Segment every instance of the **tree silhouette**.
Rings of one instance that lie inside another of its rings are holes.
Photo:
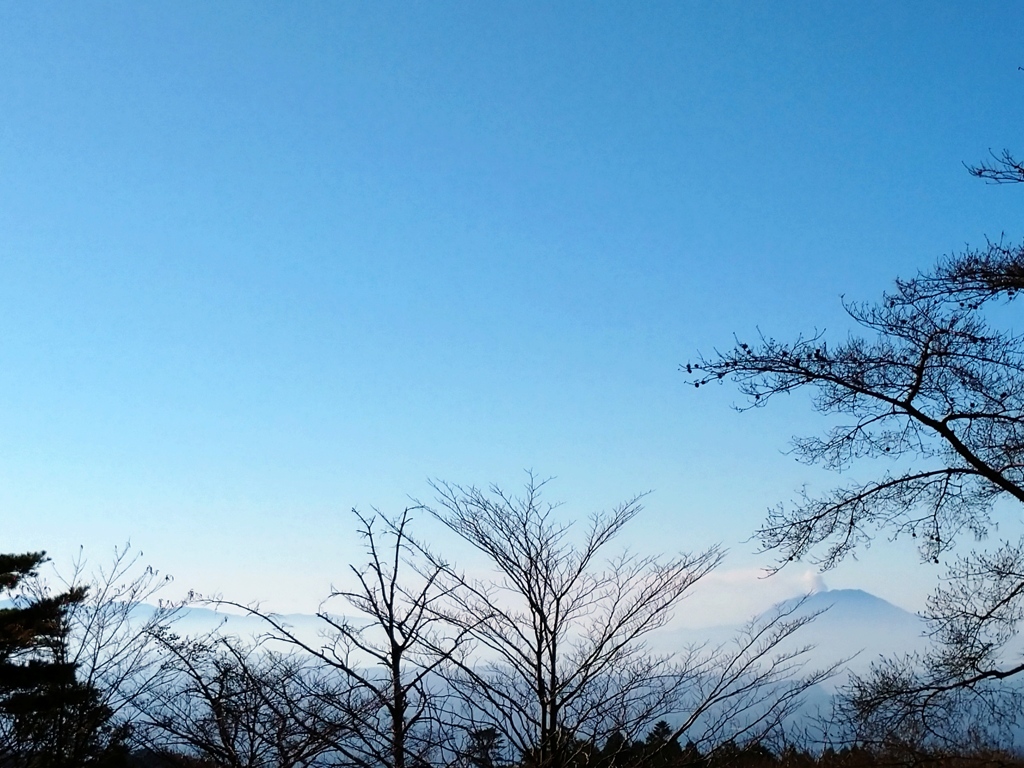
[[[166,755],[199,755],[215,764],[240,768],[306,768],[328,752],[352,724],[335,720],[337,690],[308,659],[285,655],[245,644],[233,638],[211,636],[184,639],[173,636],[161,636],[166,652],[163,675],[158,685],[149,687],[142,705],[141,740],[156,753]]]
[[[675,730],[666,720],[659,720],[653,727],[646,737],[643,750],[644,756],[643,764],[651,768],[678,768],[679,762],[682,755],[682,751],[675,734]]]
[[[409,562],[418,551],[408,536],[412,510],[408,509],[395,518],[388,518],[375,511],[371,516],[353,510],[369,560],[363,566],[351,566],[352,586],[335,588],[316,614],[323,624],[321,643],[315,643],[301,637],[279,617],[256,608],[224,600],[214,602],[239,608],[265,620],[271,637],[305,653],[342,683],[330,698],[337,711],[335,720],[352,726],[336,732],[332,746],[351,765],[372,768],[417,768],[435,759],[439,751],[451,748],[453,737],[438,715],[445,696],[431,688],[432,676],[460,649],[466,634],[464,630],[447,631],[451,626],[440,617],[435,606],[446,592],[438,582],[443,566],[429,564],[418,570]],[[334,614],[327,607],[340,602],[357,611],[361,618]]]
[[[1012,301],[1024,284],[1024,247],[999,241],[944,258],[934,269],[900,281],[876,303],[843,303],[860,334],[833,340],[818,332],[785,342],[760,333],[751,342],[737,340],[731,349],[701,356],[682,367],[695,387],[731,380],[748,399],[745,408],[765,406],[777,396],[806,389],[815,409],[835,424],[822,435],[794,438],[793,451],[799,460],[841,473],[844,479],[831,490],[815,496],[802,491],[794,503],[773,507],[758,534],[765,549],[778,554],[777,568],[804,557],[827,569],[880,534],[915,539],[922,559],[937,565],[964,536],[987,539],[1003,519],[1019,517],[1024,497],[1024,340],[995,309],[998,301]],[[1024,538],[999,540],[992,547],[952,559],[925,612],[935,644],[924,656],[882,661],[868,675],[853,678],[847,714],[862,725],[861,735],[881,739],[883,733],[918,733],[920,739],[955,743],[1002,738],[1012,731],[1022,711],[1018,690],[999,682],[1024,671],[1024,659],[1005,652],[1024,613]],[[976,176],[996,183],[1021,182],[1020,164],[1006,153],[971,170]]]
[[[492,726],[468,731],[468,744],[466,750],[466,763],[473,768],[497,768],[502,764],[503,738],[498,730]]]
[[[674,657],[651,654],[643,643],[650,633],[663,626],[686,593],[722,560],[719,548],[667,558],[607,552],[616,535],[643,509],[637,496],[607,512],[594,514],[580,530],[558,517],[558,506],[542,500],[543,484],[531,472],[521,495],[513,496],[496,487],[486,490],[436,482],[437,504],[427,507],[442,524],[487,557],[494,571],[493,579],[467,578],[439,559],[432,561],[445,577],[445,617],[472,638],[482,652],[473,657],[451,656],[449,683],[462,698],[464,717],[477,728],[481,722],[498,729],[512,748],[536,768],[560,768],[597,757],[595,745],[605,743],[604,754],[618,733],[628,744],[659,718],[673,716],[678,722],[668,742],[691,730],[716,739],[722,732],[762,734],[775,728],[810,684],[822,676],[798,677],[803,648],[782,647],[809,618],[786,612],[750,624],[732,648],[690,648]],[[622,765],[622,753],[613,760]]]
[[[72,657],[69,640],[69,612],[86,600],[87,590],[80,585],[55,595],[39,590],[38,569],[45,560],[45,553],[0,554],[0,588],[9,595],[13,605],[0,610],[0,763],[6,766],[40,768],[70,768],[74,766],[108,766],[120,764],[126,757],[127,728],[114,722],[112,709],[103,702],[101,693],[94,685],[77,679],[78,665]]]

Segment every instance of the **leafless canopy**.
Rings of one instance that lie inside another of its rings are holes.
[[[85,589],[85,599],[70,607],[65,617],[67,623],[69,661],[75,665],[82,681],[101,692],[103,703],[111,709],[115,717],[133,718],[136,701],[159,679],[162,656],[158,636],[170,631],[181,614],[182,603],[161,599],[160,592],[172,579],[142,562],[143,553],[126,544],[116,550],[106,565],[90,566],[82,553],[74,562],[69,572],[57,571],[54,580],[59,591]]]
[[[331,695],[332,703],[353,727],[336,733],[332,746],[346,764],[371,768],[401,768],[424,765],[434,759],[450,737],[441,726],[437,711],[443,701],[443,693],[430,687],[437,668],[459,649],[465,633],[451,628],[440,616],[436,605],[446,594],[437,579],[445,567],[441,564],[414,569],[408,562],[419,551],[409,543],[410,509],[395,518],[353,511],[369,560],[363,566],[351,566],[350,587],[335,588],[316,614],[322,623],[319,643],[301,636],[280,617],[249,606],[222,601],[262,618],[268,627],[268,639],[279,641],[309,656],[313,662],[333,675],[338,684]]]
[[[863,332],[835,342],[819,332],[784,343],[763,334],[682,366],[696,388],[729,379],[749,399],[741,409],[764,406],[778,395],[805,389],[812,395],[814,407],[834,425],[822,435],[794,438],[793,449],[798,459],[839,472],[843,479],[831,490],[815,496],[803,492],[793,503],[771,509],[759,535],[765,549],[779,554],[778,566],[805,557],[828,569],[878,534],[915,537],[923,560],[939,563],[966,533],[978,540],[987,538],[1006,514],[1018,519],[1024,498],[1024,338],[1012,329],[995,325],[999,299],[1012,300],[1024,282],[1024,248],[999,243],[944,259],[934,271],[896,282],[896,288],[876,304],[846,303],[847,312]],[[972,696],[983,692],[989,709],[1008,692],[993,694],[995,682],[1024,671],[1024,664],[1006,651],[1024,613],[1024,542],[1001,541],[992,549],[949,562],[944,586],[935,593],[926,613],[937,647],[925,657],[880,663],[871,676],[856,680],[853,691],[859,713],[887,711],[890,724],[896,702],[905,714],[913,709],[922,733],[938,733],[921,719],[949,724],[951,718],[935,714],[955,704],[971,718],[985,709]]]
[[[1001,497],[1024,503],[1024,338],[989,327],[979,309],[954,307],[936,298],[918,298],[901,288],[878,305],[847,305],[848,312],[869,334],[830,346],[820,334],[785,343],[763,336],[687,366],[697,387],[729,376],[754,406],[763,406],[776,395],[804,388],[813,392],[815,406],[821,413],[845,419],[822,437],[797,437],[793,443],[797,457],[842,472],[861,459],[882,459],[890,467],[866,482],[848,482],[820,497],[802,497],[793,507],[773,509],[760,535],[767,549],[780,551],[783,561],[814,554],[818,563],[830,567],[881,528],[919,538],[923,556],[935,560],[965,529],[980,537],[988,531],[994,502]]]
[[[300,656],[276,653],[226,637],[211,635],[192,639],[165,636],[160,639],[166,652],[161,683],[147,693],[138,729],[140,740],[149,748],[167,756],[181,755],[200,756],[213,764],[239,768],[307,768],[332,753],[333,745],[353,724],[340,715],[333,681],[314,665]]]
[[[543,768],[567,766],[587,744],[600,744],[616,733],[632,738],[665,716],[681,724],[671,738],[697,733],[734,735],[746,728],[763,734],[804,688],[785,688],[804,649],[782,652],[780,647],[804,621],[778,616],[751,626],[734,648],[692,648],[676,657],[652,654],[644,643],[649,634],[665,624],[691,588],[722,561],[718,547],[666,559],[627,552],[609,556],[606,551],[618,533],[642,511],[639,495],[607,512],[592,515],[580,531],[559,518],[557,507],[542,500],[543,485],[531,473],[521,496],[513,496],[494,486],[489,491],[436,482],[437,504],[427,507],[440,522],[487,557],[495,572],[494,579],[475,579],[447,570],[450,585],[447,617],[471,635],[480,651],[471,658],[454,656],[450,683],[464,701],[463,716],[473,725],[497,729],[525,763]]]
[[[968,166],[969,171],[973,176],[994,184],[1011,184],[1024,182],[1024,165],[1008,150],[1004,149],[999,153],[990,150],[990,158],[972,166]]]
[[[1024,245],[1010,243],[1000,239],[987,242],[984,247],[967,249],[963,252],[941,260],[934,272],[921,274],[911,280],[897,281],[901,291],[905,296],[920,300],[939,299],[958,308],[979,309],[983,303],[1000,298],[1013,299],[1024,286]]]

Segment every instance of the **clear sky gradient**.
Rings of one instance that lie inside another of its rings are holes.
[[[962,168],[1005,146],[1024,151],[1024,59],[1020,46],[1024,9],[1019,3],[754,3],[709,3],[0,3],[0,507],[4,550],[44,549],[66,561],[82,544],[96,561],[127,538],[180,587],[308,611],[359,556],[348,508],[398,510],[414,497],[430,500],[427,478],[517,486],[526,467],[556,477],[549,492],[578,517],[649,489],[648,511],[623,542],[653,551],[701,548],[718,541],[733,550],[720,584],[740,583],[766,561],[746,542],[770,505],[829,481],[783,454],[790,436],[821,427],[802,397],[755,414],[735,414],[733,390],[685,388],[679,362],[759,328],[783,337],[814,328],[846,332],[839,295],[866,299],[963,244],[1020,234],[1021,190],[984,186]],[[879,546],[825,578],[831,586],[860,586],[907,607],[916,608],[936,572],[914,563],[908,547]],[[810,578],[801,570],[779,582],[785,592]]]

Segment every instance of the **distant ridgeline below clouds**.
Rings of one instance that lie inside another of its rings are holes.
[[[809,593],[795,615],[821,613],[795,636],[799,645],[813,645],[812,664],[826,665],[839,658],[851,658],[850,667],[861,671],[880,656],[908,653],[926,647],[925,623],[920,617],[865,591],[856,589],[827,590],[821,578],[807,580],[815,590]],[[729,621],[693,625],[690,620],[698,613],[689,609],[705,599],[705,595],[697,594],[685,601],[679,613],[685,614],[648,638],[650,647],[658,653],[669,653],[695,643],[728,643],[744,623],[760,613],[787,610],[797,605],[801,597],[791,597],[778,601],[766,612],[746,605],[749,599],[728,604],[730,590],[719,591],[725,584],[715,584],[714,596],[725,609],[717,614],[729,616]],[[264,639],[272,628],[262,619],[236,608],[189,606],[179,612],[172,628],[176,635],[196,637],[213,632],[236,637],[246,642]],[[318,647],[324,642],[323,633],[331,628],[314,613],[273,614],[275,618],[304,642]],[[149,618],[157,608],[141,603],[133,612],[139,624]],[[368,623],[364,617],[332,614],[335,621],[347,619],[356,625]],[[748,582],[734,571],[726,573],[737,585]],[[701,611],[701,618],[714,618],[717,613]],[[12,606],[11,600],[2,600],[0,609]]]
[[[854,589],[812,591],[797,608],[800,598],[792,598],[779,602],[768,612],[796,608],[795,616],[820,614],[793,637],[796,644],[815,646],[808,659],[811,665],[826,666],[840,659],[850,659],[846,667],[861,672],[880,656],[897,655],[923,649],[928,641],[923,632],[926,627],[922,618],[865,591]],[[697,642],[727,643],[735,636],[739,623],[731,623],[713,627],[669,627],[652,637],[651,644],[657,651],[666,652]]]
[[[922,650],[926,647],[925,623],[920,617],[865,591],[857,589],[826,590],[820,578],[810,582],[818,590],[801,597],[780,600],[762,615],[767,616],[792,610],[794,617],[818,615],[792,638],[792,648],[814,646],[807,656],[806,670],[825,668],[842,659],[847,659],[845,669],[862,673],[881,656],[894,656]],[[266,640],[272,629],[262,618],[234,609],[197,605],[179,610],[171,630],[180,637],[200,637],[213,634],[238,638],[244,643],[261,643],[263,648],[289,651],[289,646]],[[648,646],[654,653],[670,653],[703,644],[710,652],[715,646],[730,647],[743,625],[744,620],[708,627],[683,626],[676,623],[653,633],[648,639]],[[292,613],[273,617],[309,647],[319,648],[328,642],[330,626],[315,614]],[[829,708],[834,691],[847,677],[841,671],[834,678],[809,690],[796,720],[801,721]],[[158,610],[152,605],[138,604],[131,612],[140,626]],[[369,625],[362,616],[349,617],[332,614],[332,619],[339,622],[347,619],[356,625]],[[0,601],[0,609],[9,606],[11,601]]]
[[[820,614],[792,638],[792,647],[813,646],[806,659],[806,671],[829,667],[838,660],[847,659],[846,670],[862,672],[881,656],[897,655],[923,649],[927,641],[923,634],[926,625],[920,617],[867,592],[855,589],[827,590],[819,577],[810,583],[819,590],[800,597],[784,599],[772,606],[764,615],[794,610],[794,616]],[[710,651],[714,646],[731,647],[744,621],[754,617],[752,612],[738,622],[703,628],[672,625],[654,633],[648,639],[648,646],[654,653],[671,653],[704,644]],[[268,626],[257,617],[199,607],[185,610],[174,628],[180,634],[203,634],[214,630],[245,639],[255,639],[266,634]],[[835,677],[809,689],[799,710],[788,719],[791,726],[799,729],[814,721],[820,713],[830,711],[834,692],[847,678],[841,670]],[[317,616],[306,614],[290,614],[277,617],[301,639],[317,648],[324,642],[323,631],[330,628]],[[699,733],[702,723],[696,723],[693,733]]]
[[[861,589],[818,590],[807,596],[795,615],[820,614],[793,637],[796,644],[815,646],[808,659],[811,665],[826,666],[839,659],[850,658],[848,667],[861,672],[880,656],[896,655],[924,649],[927,641],[924,635],[925,623],[920,617]],[[259,617],[244,614],[234,609],[215,609],[197,606],[183,609],[172,630],[180,636],[198,636],[215,631],[247,641],[259,640],[268,634],[270,627]],[[649,637],[649,646],[656,652],[669,653],[697,643],[730,643],[744,622],[756,616],[754,611],[737,620],[712,626],[696,627],[673,623]],[[304,642],[319,647],[324,641],[322,633],[331,628],[314,614],[293,613],[274,616]],[[766,614],[795,607],[801,598],[789,598],[775,604]],[[154,608],[140,604],[138,616],[141,620]],[[366,623],[363,617],[348,617],[356,625]],[[334,619],[339,621],[345,618],[337,614]],[[824,587],[819,578],[816,585]]]

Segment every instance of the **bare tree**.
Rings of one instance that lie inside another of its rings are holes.
[[[333,745],[349,764],[371,768],[411,768],[428,764],[444,747],[450,737],[437,713],[445,692],[431,689],[437,669],[459,650],[466,633],[460,630],[449,632],[435,605],[445,595],[437,580],[446,566],[439,564],[413,568],[406,563],[419,552],[409,539],[410,509],[392,520],[376,512],[368,516],[353,510],[369,559],[362,567],[351,566],[352,587],[334,589],[316,614],[323,624],[321,644],[302,638],[278,616],[227,601],[218,602],[244,608],[267,622],[270,636],[305,652],[346,684],[344,697],[336,696],[334,703],[345,711],[355,726]],[[356,617],[329,611],[339,599],[345,603],[344,611],[356,610]]]
[[[331,756],[333,747],[352,726],[334,704],[340,694],[333,683],[305,658],[273,652],[226,637],[213,635],[195,639],[161,638],[167,654],[160,685],[148,689],[139,728],[145,747],[167,756],[198,756],[230,768],[300,768],[328,763],[318,762]]]
[[[841,710],[846,722],[854,724],[858,740],[887,748],[915,746],[920,749],[939,746],[981,751],[1011,744],[1022,723],[1024,688],[1006,681],[1024,671],[1021,663],[1007,663],[1006,646],[1013,640],[1024,609],[1018,596],[1024,582],[1024,554],[1020,544],[1005,544],[992,552],[981,552],[954,560],[944,581],[929,599],[926,614],[935,642],[923,653],[878,660],[866,675],[853,675]]]
[[[63,679],[48,682],[34,693],[49,709],[22,719],[23,741],[35,743],[38,765],[77,765],[99,760],[115,760],[126,748],[139,715],[138,702],[159,676],[161,659],[157,634],[167,631],[177,616],[178,606],[168,603],[147,604],[170,579],[141,564],[142,553],[125,546],[116,550],[109,564],[92,569],[81,552],[66,571],[53,566],[23,583],[16,602],[30,606],[60,605],[48,631],[47,641],[34,650],[34,663],[67,671]]]
[[[730,725],[735,733],[762,734],[778,723],[810,682],[789,682],[806,648],[783,649],[784,644],[807,619],[783,614],[752,625],[734,649],[694,647],[677,658],[649,653],[644,640],[663,626],[692,587],[723,560],[719,547],[666,559],[626,552],[606,558],[607,547],[642,508],[639,495],[607,512],[592,515],[581,534],[557,518],[557,506],[541,500],[544,484],[530,474],[522,496],[513,496],[494,486],[489,491],[436,482],[437,505],[427,507],[440,522],[488,558],[496,573],[494,581],[466,578],[435,559],[449,580],[447,616],[475,639],[477,655],[453,658],[450,683],[464,701],[463,716],[471,729],[495,728],[526,762],[539,768],[562,768],[580,757],[582,751],[618,733],[632,739],[661,718],[671,717],[681,723],[672,738],[699,730],[708,736],[723,735]]]
[[[800,642],[798,631],[818,617],[822,611],[807,611],[806,597],[781,604],[747,622],[729,643],[714,647],[702,646],[684,651],[678,663],[682,676],[680,722],[670,738],[677,740],[684,735],[697,745],[719,745],[726,741],[755,743],[767,746],[772,743],[784,744],[809,690],[832,677],[850,659],[836,659],[823,668],[807,670],[806,655],[813,647]]]
[[[883,459],[896,469],[866,482],[848,483],[819,498],[802,497],[793,507],[773,509],[760,533],[766,548],[779,551],[784,561],[818,553],[814,561],[829,568],[880,528],[918,538],[925,558],[935,561],[965,529],[980,537],[988,533],[994,502],[1002,497],[1024,502],[1024,421],[1020,418],[1024,395],[1024,338],[991,329],[971,307],[952,309],[937,300],[915,300],[901,289],[876,306],[848,305],[850,316],[875,336],[870,340],[855,337],[830,347],[819,334],[787,344],[765,337],[687,366],[697,386],[729,376],[756,406],[764,406],[773,396],[803,387],[814,391],[816,407],[825,414],[844,416],[851,420],[829,430],[825,436],[794,439],[794,451],[800,459],[842,472],[862,459]]]
[[[778,395],[805,389],[812,394],[814,408],[836,424],[821,436],[795,438],[792,449],[800,461],[824,466],[845,476],[835,488],[820,495],[801,494],[793,504],[773,508],[759,533],[764,549],[778,553],[778,566],[805,557],[828,569],[878,534],[916,539],[922,560],[939,564],[965,536],[986,540],[1002,520],[1018,518],[1024,498],[1024,336],[998,323],[997,300],[1013,300],[1024,285],[1024,248],[999,241],[943,259],[934,270],[901,281],[877,303],[845,303],[847,312],[862,332],[836,341],[819,332],[784,343],[763,334],[683,366],[695,387],[730,379],[749,400],[744,408],[764,406]],[[1024,540],[1000,539],[991,547],[946,561],[946,571],[924,614],[935,643],[923,656],[879,662],[870,675],[853,679],[849,711],[874,735],[886,721],[894,732],[915,723],[914,731],[933,741],[962,742],[968,729],[975,740],[987,732],[981,723],[1000,723],[1005,736],[1020,710],[1017,694],[1000,682],[1024,672],[1024,658],[1009,648],[1024,614]],[[1006,154],[973,171],[992,182],[1020,181],[1016,160]]]
[[[976,309],[986,302],[996,298],[1013,299],[1024,286],[1024,244],[1013,244],[1002,239],[989,240],[983,248],[969,248],[962,252],[941,259],[933,272],[920,274],[913,279],[896,281],[906,295],[919,299],[939,298]],[[1001,153],[990,152],[990,159],[966,167],[972,175],[991,184],[1013,184],[1024,183],[1024,164],[1009,150],[1004,149]]]
[[[1024,244],[1013,244],[1000,239],[986,242],[985,247],[968,249],[960,253],[941,259],[933,271],[919,274],[910,280],[897,280],[901,295],[891,296],[890,300],[900,303],[915,301],[939,300],[952,307],[978,310],[984,304],[997,299],[1013,300],[1024,287]]]
[[[181,614],[183,603],[160,599],[159,594],[172,578],[142,563],[143,553],[126,545],[116,549],[107,565],[91,566],[81,550],[67,571],[54,567],[51,577],[36,583],[40,595],[50,594],[55,587],[58,592],[81,591],[83,599],[70,605],[64,615],[63,631],[67,639],[60,651],[66,663],[74,664],[80,682],[99,691],[101,704],[109,708],[114,718],[130,723],[135,718],[135,704],[159,678],[163,659],[159,636],[169,632]]]
[[[1010,150],[1005,149],[998,153],[990,151],[990,158],[975,165],[967,167],[971,175],[993,184],[1024,183],[1024,163],[1018,160]]]

